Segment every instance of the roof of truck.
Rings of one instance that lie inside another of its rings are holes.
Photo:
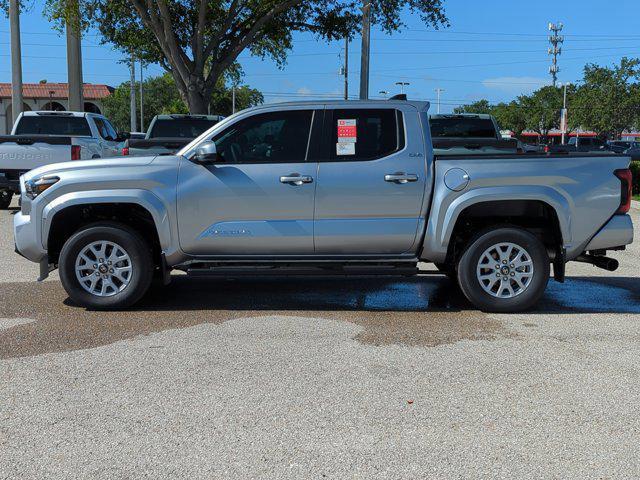
[[[315,105],[342,106],[349,107],[360,106],[358,105],[373,107],[396,106],[411,105],[420,111],[428,109],[430,103],[426,101],[383,99],[355,100],[325,100],[320,99],[316,100],[294,101],[289,102],[271,103],[260,105],[252,109],[269,108],[276,106],[310,106]]]

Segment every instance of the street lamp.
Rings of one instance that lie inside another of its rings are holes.
[[[403,94],[404,94],[404,88],[405,86],[409,86],[411,84],[408,82],[397,82],[394,84],[400,86],[400,93]]]
[[[445,91],[444,89],[440,88],[436,88],[435,90],[437,94],[437,114],[440,114],[440,99],[441,93]]]
[[[385,90],[381,90],[380,92],[379,90],[379,94],[380,94],[384,97],[386,97],[390,92]]]

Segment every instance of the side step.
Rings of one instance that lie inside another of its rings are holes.
[[[420,273],[428,273],[419,271],[416,263],[403,262],[399,263],[313,263],[299,263],[278,263],[262,264],[258,263],[249,265],[245,263],[237,264],[221,263],[215,264],[195,264],[186,269],[187,274],[191,276],[220,277],[235,277],[288,276],[414,276]]]

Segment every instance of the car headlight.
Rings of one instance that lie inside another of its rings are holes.
[[[46,176],[25,181],[25,193],[29,198],[34,199],[43,192],[50,187],[56,183],[61,179],[55,176]]]

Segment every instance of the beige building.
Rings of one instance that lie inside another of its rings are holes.
[[[24,111],[37,110],[48,110],[63,111],[68,109],[68,83],[39,83],[35,84],[25,83],[23,87]],[[96,84],[84,84],[84,110],[88,112],[102,113],[102,100],[113,92],[113,88],[106,85]],[[12,128],[11,83],[0,83],[0,135],[9,134]]]

